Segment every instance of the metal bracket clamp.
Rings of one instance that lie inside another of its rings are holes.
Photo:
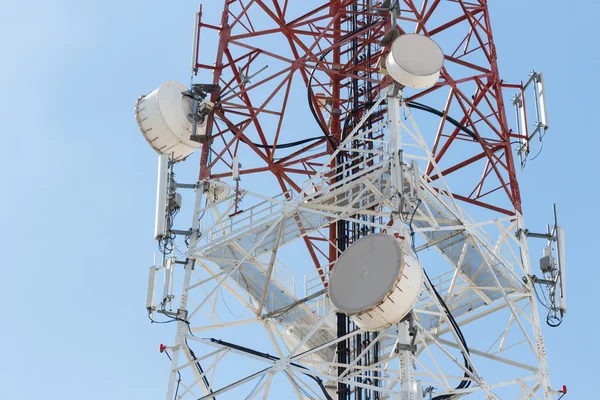
[[[527,283],[529,279],[533,284],[543,284],[555,286],[556,285],[556,281],[538,278],[536,275],[528,275],[523,277],[523,282]]]
[[[179,188],[187,189],[191,189],[195,190],[199,188],[200,184],[198,183],[193,184],[189,184],[179,183],[175,182],[176,187]]]
[[[396,345],[395,352],[398,353],[401,351],[409,351],[413,353],[413,355],[416,351],[416,346],[411,344],[401,344],[399,343]]]
[[[537,233],[531,232],[527,229],[518,229],[515,233],[515,237],[519,238],[522,234],[526,236],[527,237],[543,239],[555,241],[556,240],[554,236],[552,234],[548,233]]]
[[[192,121],[192,132],[190,138],[190,140],[200,143],[206,142],[206,137],[197,135],[197,125],[204,123],[205,119],[212,111],[214,107],[214,104],[206,99],[207,95],[214,91],[219,89],[219,86],[214,84],[193,84],[190,90],[182,93],[184,96],[188,96],[192,98],[192,112],[188,115]]]
[[[387,97],[394,98],[402,99],[403,97],[403,93],[402,93],[400,84],[396,82],[393,83],[393,84],[388,87]]]
[[[178,309],[176,318],[181,321],[188,322],[187,320],[188,316],[188,311],[184,309]]]
[[[176,235],[185,236],[190,236],[194,233],[196,233],[199,235],[201,232],[198,230],[194,230],[190,228],[189,230],[179,230],[171,229],[170,232]]]

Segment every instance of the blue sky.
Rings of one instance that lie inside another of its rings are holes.
[[[4,190],[0,200],[1,238],[0,288],[6,311],[0,334],[3,349],[0,364],[0,397],[19,399],[162,399],[167,379],[167,361],[157,346],[173,337],[173,326],[149,325],[144,309],[147,275],[155,245],[152,239],[155,193],[155,153],[144,143],[133,116],[133,105],[140,94],[147,93],[166,80],[188,81],[193,15],[199,2],[131,1],[82,2],[78,1],[7,1],[0,12],[0,116],[4,153],[0,160]],[[566,5],[558,1],[497,0],[489,2],[502,76],[511,82],[525,78],[532,67],[545,72],[551,126],[541,155],[519,176],[527,222],[532,231],[550,222],[552,201],[558,203],[560,220],[567,231],[569,313],[560,329],[544,328],[552,386],[569,385],[571,399],[589,397],[599,353],[593,341],[600,324],[594,314],[597,223],[597,150],[600,146],[595,119],[598,88],[594,76],[600,62],[594,43],[600,6],[591,0]]]

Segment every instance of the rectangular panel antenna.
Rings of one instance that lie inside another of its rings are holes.
[[[540,123],[544,126],[544,130],[548,129],[548,124],[546,106],[545,93],[543,73],[537,73],[537,85],[539,100]]]
[[[164,273],[163,299],[162,301],[166,303],[170,299],[170,295],[172,292],[171,278],[172,278],[174,263],[174,258],[169,258],[166,262]]]
[[[166,231],[167,227],[166,222],[167,197],[168,185],[168,176],[169,172],[168,170],[169,156],[166,154],[160,154],[158,160],[157,196],[156,206],[154,239],[158,239],[167,235]]]
[[[155,278],[157,269],[155,265],[151,267],[150,266],[149,275],[147,295],[146,308],[148,311],[152,311],[154,307],[155,284]]]
[[[559,286],[559,307],[562,314],[566,314],[566,268],[565,245],[565,237],[564,230],[562,227],[556,226],[557,252],[558,258],[559,280],[558,282]]]
[[[232,164],[232,178],[235,182],[236,181],[239,179],[239,164],[238,157],[237,155],[233,157]]]
[[[421,183],[421,177],[418,164],[416,160],[412,160],[412,168],[414,191],[414,197],[416,201],[421,200],[423,197]]]

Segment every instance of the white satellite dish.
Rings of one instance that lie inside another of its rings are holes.
[[[391,77],[398,82],[405,86],[418,89],[431,87],[438,81],[444,60],[444,54],[438,44],[429,37],[417,34],[404,34],[395,39],[391,46],[391,50],[386,59],[386,68]]]
[[[331,302],[339,312],[347,314],[359,327],[368,331],[380,330],[399,322],[410,312],[419,297],[423,287],[424,274],[420,264],[410,250],[397,239],[388,234],[376,233],[364,237],[354,243],[343,252],[335,264],[329,279],[328,291]]]
[[[135,115],[140,129],[145,138],[155,151],[161,154],[173,155],[173,161],[177,162],[182,160],[201,147],[200,143],[189,139],[192,134],[192,121],[190,117],[192,110],[192,97],[182,94],[190,90],[178,82],[165,82],[157,89],[146,95],[139,98],[135,106]],[[206,122],[197,124],[196,135],[201,136],[205,134]]]

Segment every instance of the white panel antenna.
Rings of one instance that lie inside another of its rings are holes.
[[[166,262],[165,266],[164,275],[163,299],[164,304],[171,298],[170,296],[172,292],[172,280],[174,269],[174,258],[169,258]]]
[[[167,235],[167,225],[166,221],[167,217],[167,201],[169,173],[169,156],[166,154],[161,154],[158,158],[158,167],[157,190],[155,224],[154,238],[158,239]]]
[[[544,80],[543,73],[538,73],[536,81],[537,81],[537,86],[539,105],[539,112],[540,120],[539,122],[543,125],[545,130],[549,128],[547,117],[546,102],[545,95]]]
[[[151,313],[154,308],[155,284],[156,271],[157,271],[156,265],[157,257],[155,252],[154,257],[154,264],[149,270],[149,275],[147,295],[146,308]]]
[[[238,157],[237,155],[233,157],[232,166],[232,179],[235,181],[239,180],[239,162]]]
[[[533,71],[525,84],[521,84],[520,91],[514,96],[512,101],[516,114],[516,120],[519,146],[518,151],[521,164],[521,170],[523,170],[528,159],[531,147],[532,140],[537,136],[540,142],[541,142],[548,128],[548,123],[543,74]],[[530,97],[533,94],[534,108],[526,108],[526,97]]]
[[[557,245],[556,243],[558,259],[559,278],[558,282],[559,288],[559,307],[562,314],[566,314],[566,268],[565,245],[565,239],[564,228],[557,226],[556,229],[556,237]]]
[[[412,185],[413,197],[413,201],[418,201],[423,198],[420,174],[418,164],[416,160],[412,160],[412,165],[411,169],[413,181]]]
[[[196,66],[198,58],[198,45],[199,25],[201,16],[201,12],[197,12],[195,15],[194,31],[193,36],[192,50],[191,69],[192,73],[195,73],[197,71]]]
[[[527,237],[547,240],[547,245],[544,249],[542,258],[540,260],[541,278],[534,275],[528,275],[534,285],[539,284],[548,292],[547,300],[545,306],[548,310],[547,323],[554,328],[560,325],[562,321],[562,317],[566,314],[566,268],[565,245],[565,236],[564,229],[558,225],[557,218],[556,206],[554,206],[554,224],[548,227],[547,233],[535,233],[525,230],[524,232]]]
[[[522,146],[521,151],[525,151],[524,157],[526,158],[529,151],[529,147],[528,145],[529,141],[528,136],[529,138],[529,132],[528,128],[526,110],[525,101],[524,97],[523,97],[519,106],[519,110],[520,116],[519,120],[520,122],[520,134],[525,137],[519,140]]]

